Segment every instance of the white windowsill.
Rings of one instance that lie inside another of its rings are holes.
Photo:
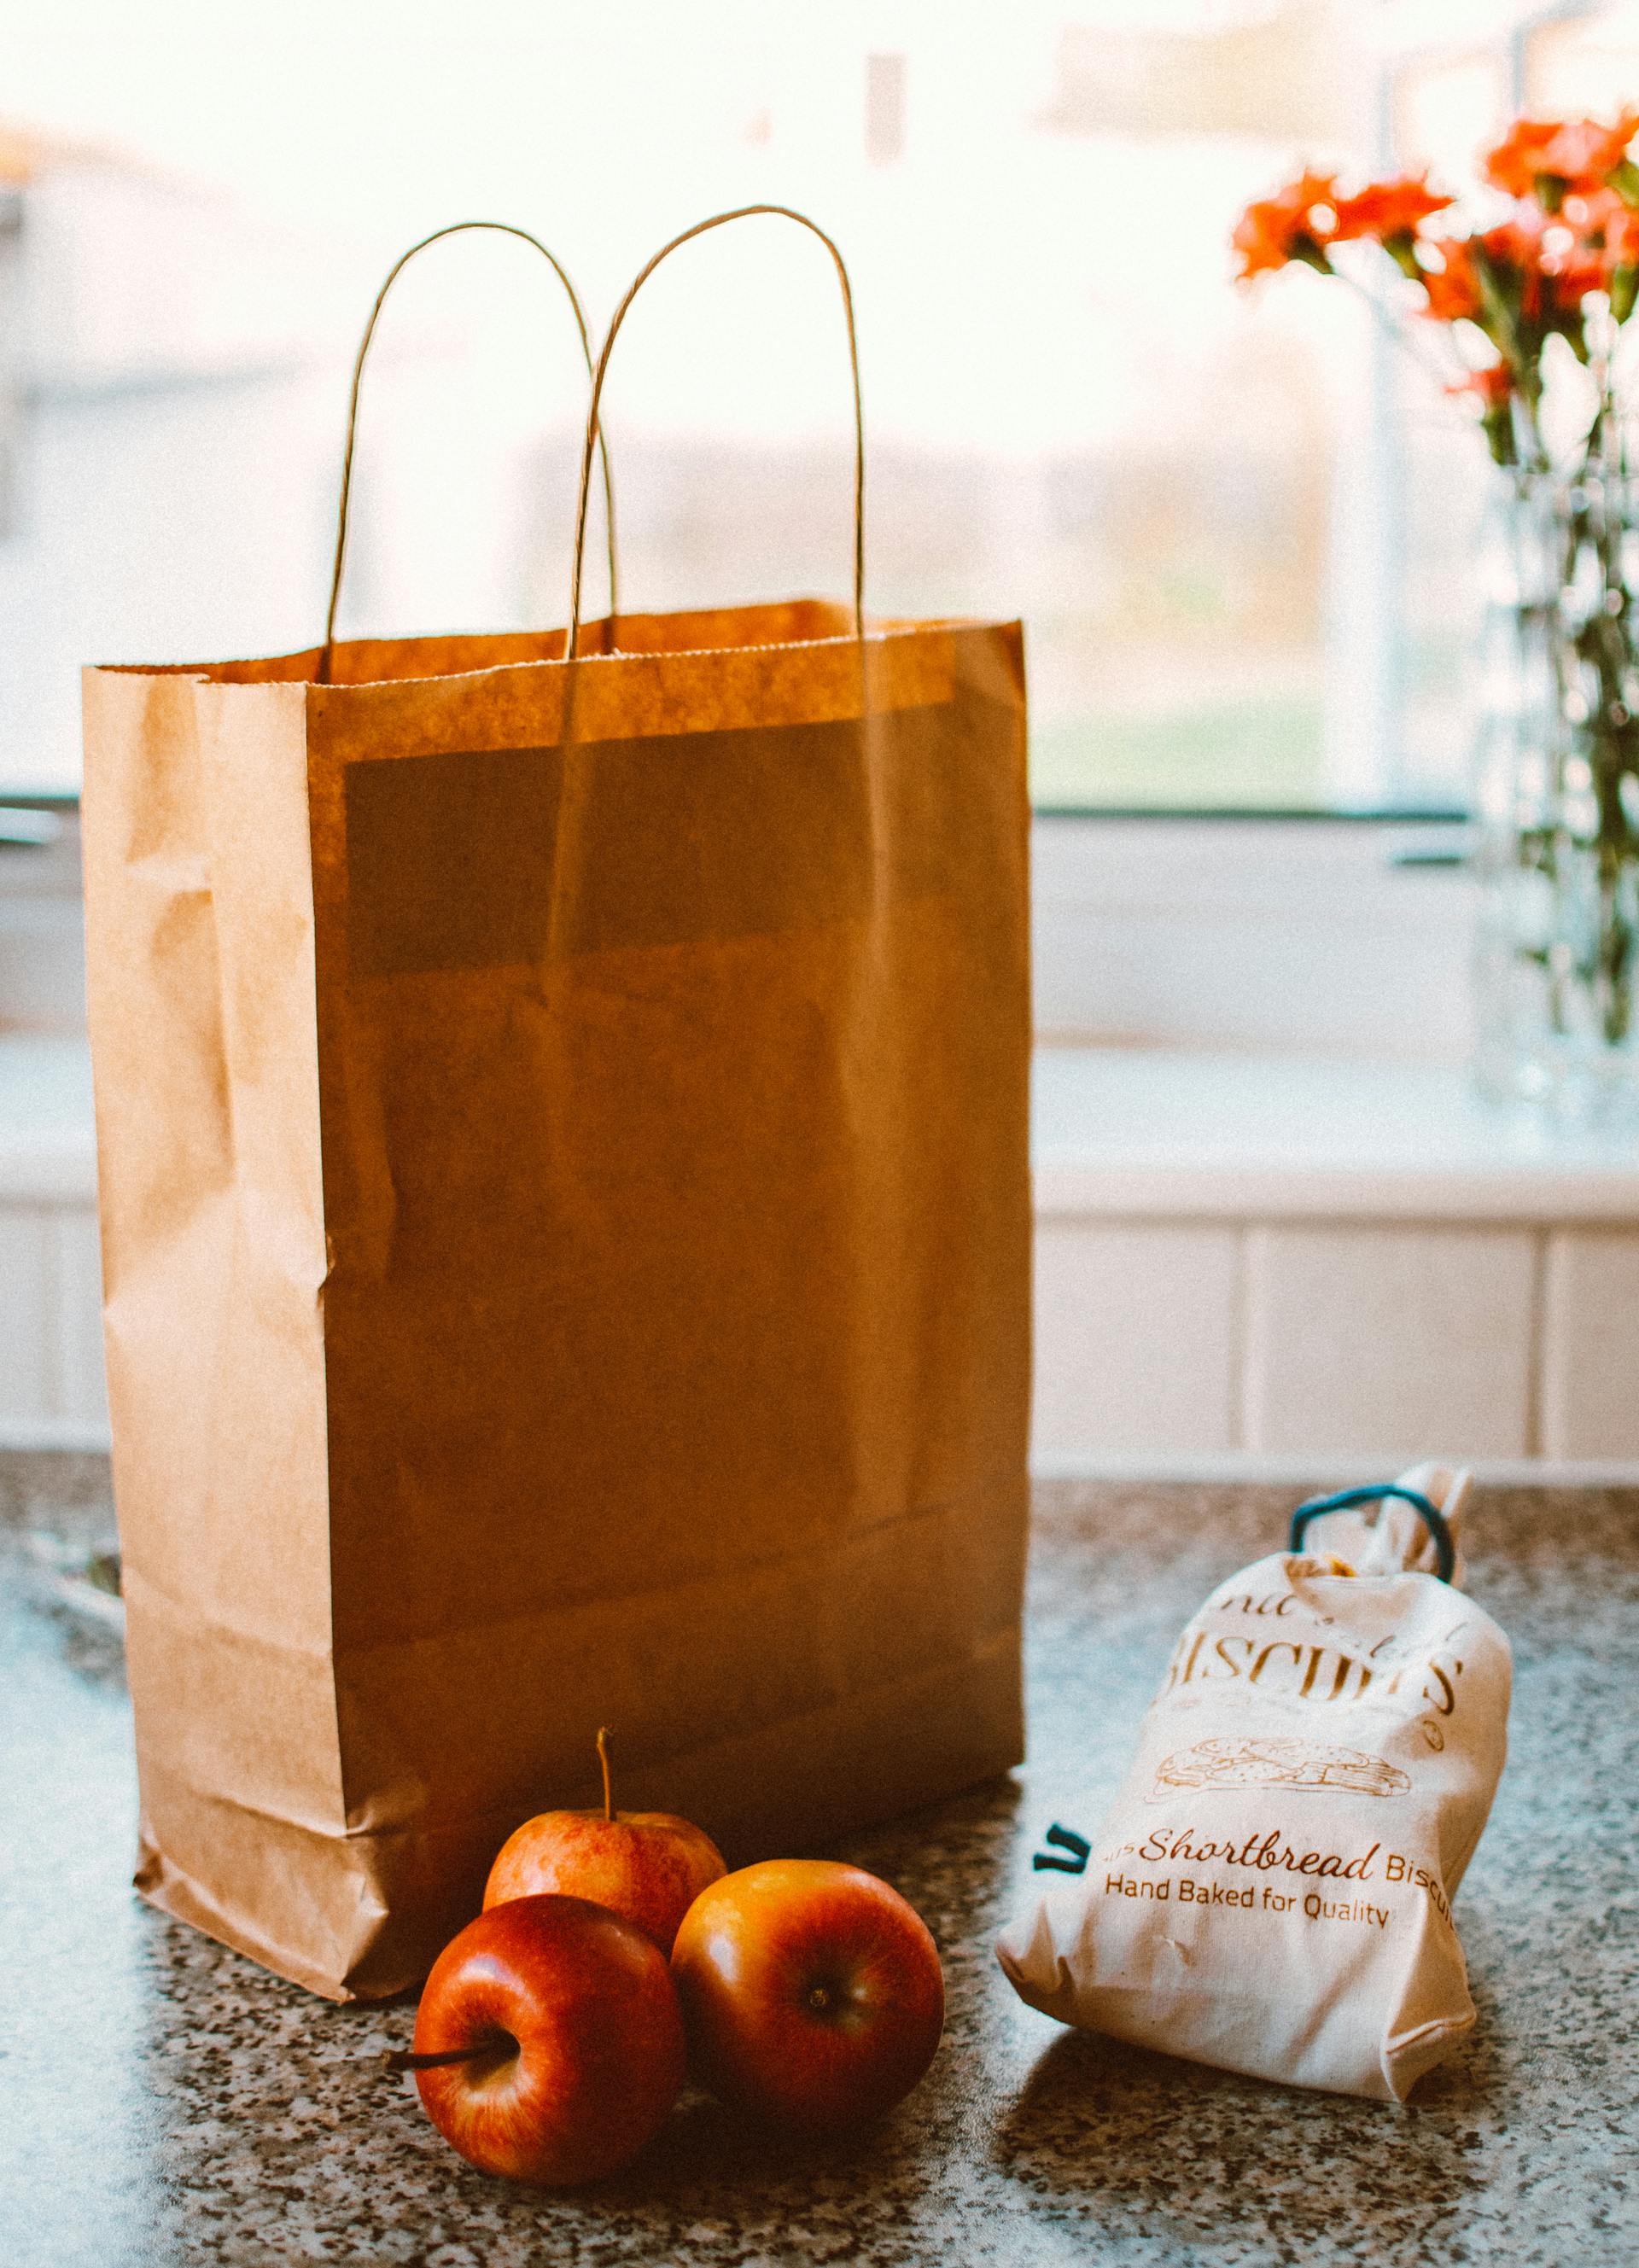
[[[1440,1064],[1082,1047],[1042,1047],[1036,1054],[1032,1145],[1038,1216],[1618,1220],[1639,1223],[1639,1136],[1561,1130],[1483,1105],[1463,1071]]]
[[[1044,1217],[1343,1217],[1639,1221],[1639,1134],[1555,1130],[1483,1106],[1461,1071],[1441,1064],[1141,1049],[1041,1046],[1035,1058],[1032,1145],[1036,1211]],[[90,1205],[95,1203],[95,1152],[89,1057],[84,1040],[72,1035],[0,1035],[0,1204]]]

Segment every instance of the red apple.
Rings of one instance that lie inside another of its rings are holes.
[[[770,1860],[725,1876],[698,1896],[678,1931],[671,1962],[693,2055],[701,2080],[726,2102],[788,2126],[822,2132],[879,2117],[908,2093],[927,2069],[941,2036],[944,2008],[943,1975],[934,1939],[914,1909],[889,1885],[858,1867],[825,1860]]]
[[[720,1852],[702,1830],[670,1814],[616,1812],[611,1799],[606,1727],[596,1737],[605,1786],[602,1809],[561,1809],[543,1813],[520,1825],[504,1844],[491,1867],[482,1902],[486,1911],[519,1897],[551,1893],[588,1899],[632,1920],[668,1955],[680,1922],[700,1891],[727,1871]]]
[[[543,1895],[513,1901],[480,1915],[446,1948],[430,1973],[417,2009],[413,2053],[388,2058],[390,2068],[415,2069],[422,2103],[439,2132],[466,2160],[484,2171],[550,2187],[592,2181],[626,2162],[660,2130],[677,2098],[685,2072],[685,2040],[676,1996],[665,1961],[650,1938],[621,1917],[580,1898]]]

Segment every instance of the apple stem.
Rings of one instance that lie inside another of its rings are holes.
[[[595,1743],[602,1769],[603,1789],[604,1815],[606,1822],[612,1822],[613,1815],[609,1746],[609,1728],[602,1726],[598,1731]]]
[[[384,2051],[382,2059],[386,2071],[395,2073],[447,2066],[475,2060],[493,2060],[499,2051],[495,2040],[491,2039],[442,2051],[417,2052],[407,2051]]]

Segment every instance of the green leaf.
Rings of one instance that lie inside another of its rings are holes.
[[[1510,404],[1505,401],[1485,412],[1482,423],[1490,453],[1495,462],[1502,467],[1510,467],[1518,461]]]
[[[1471,247],[1473,267],[1481,300],[1481,315],[1479,326],[1513,367],[1523,390],[1531,394],[1534,357],[1526,353],[1518,324],[1517,293],[1480,241],[1475,239]]]

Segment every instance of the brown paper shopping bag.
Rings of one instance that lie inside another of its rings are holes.
[[[1028,1394],[1027,973],[1023,685],[1017,624],[867,621],[857,573],[852,606],[812,601],[590,624],[569,662],[565,633],[351,643],[273,660],[85,674],[87,906],[112,1412],[143,1809],[139,1886],[158,1904],[324,1994],[372,1999],[412,1984],[477,1904],[493,1851],[533,1809],[590,1798],[595,1725],[617,1727],[627,1801],[692,1815],[736,1858],[799,1850],[1004,1768],[1020,1755],[1018,1653]]]

